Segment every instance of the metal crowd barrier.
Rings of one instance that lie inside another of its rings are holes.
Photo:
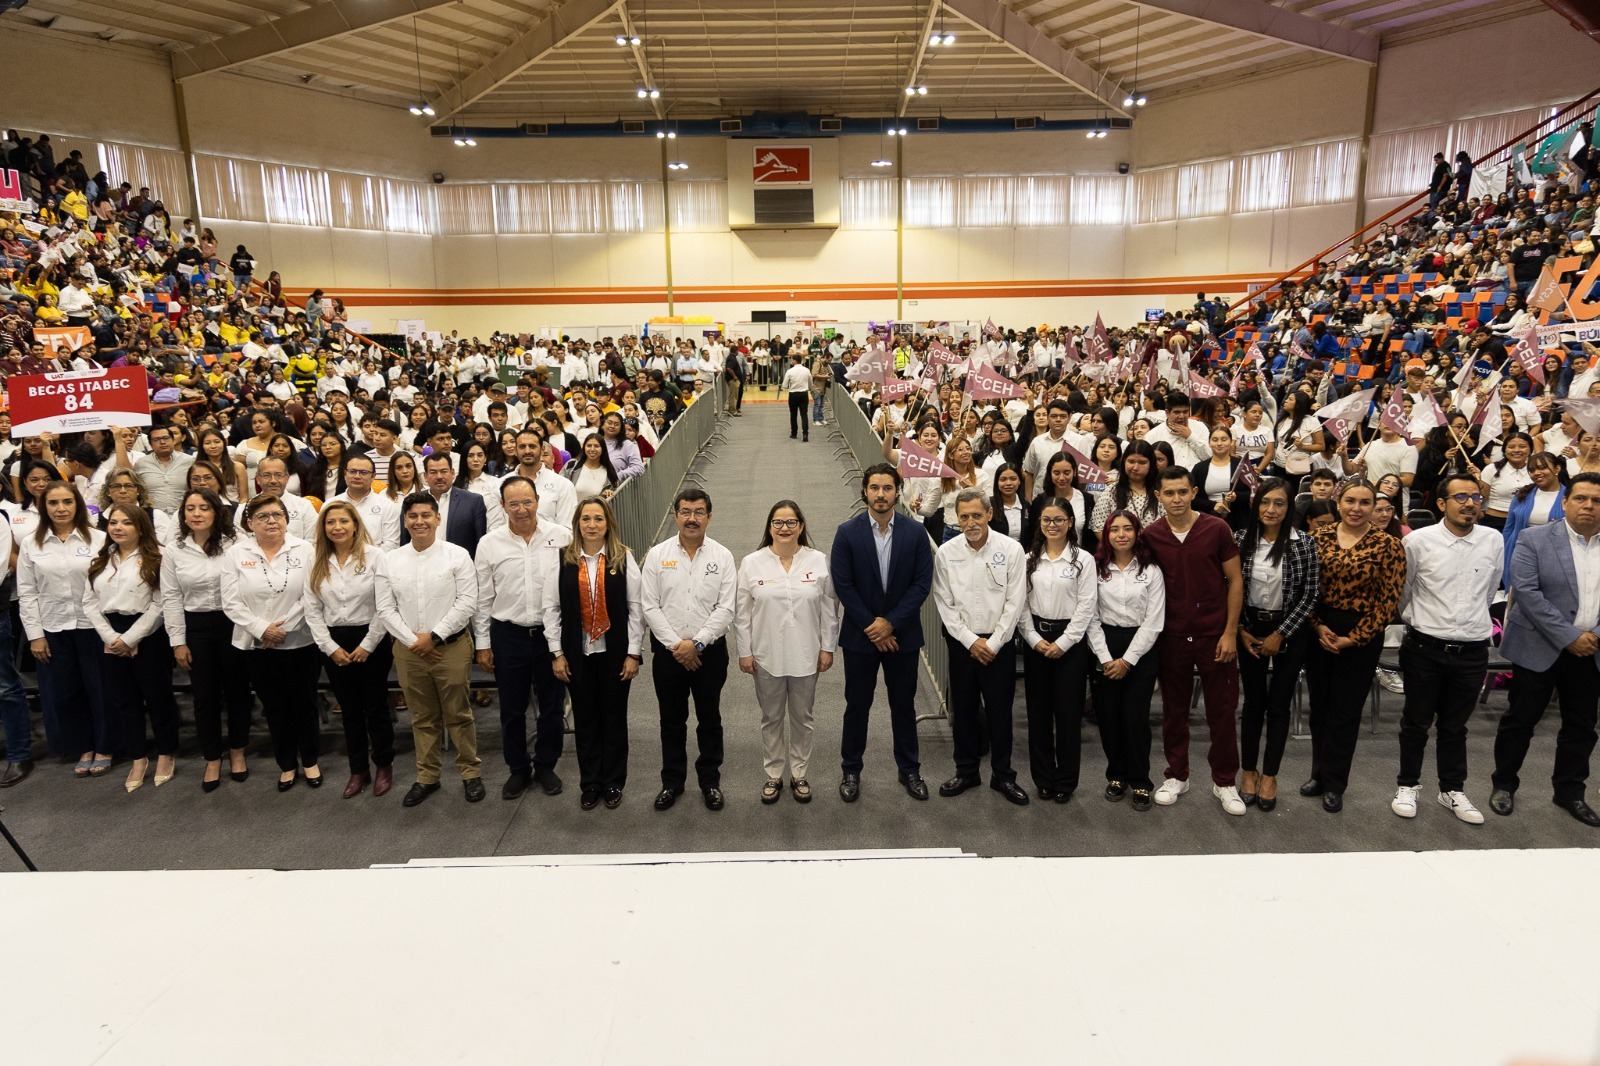
[[[834,419],[850,455],[857,467],[851,492],[859,483],[860,471],[882,460],[882,440],[872,427],[867,417],[858,404],[851,399],[846,391],[835,386],[828,390],[832,394]],[[942,637],[942,623],[931,594],[921,609],[921,623],[925,639],[921,655],[942,713],[938,716],[928,715],[918,718],[948,717],[949,675],[948,647]],[[857,499],[856,510],[864,509],[864,504]],[[902,496],[902,508],[909,514]]]
[[[669,516],[672,502],[697,456],[716,433],[725,398],[725,386],[719,378],[714,389],[689,406],[670,427],[641,473],[622,484],[610,500],[623,539],[640,562],[656,540]]]

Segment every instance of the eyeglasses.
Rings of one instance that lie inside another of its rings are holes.
[[[781,530],[788,530],[797,529],[801,523],[796,519],[773,519],[770,524],[774,529]]]
[[[251,521],[260,521],[283,522],[287,520],[287,516],[281,512],[262,512],[251,517]]]
[[[1048,525],[1052,526],[1065,524],[1070,520],[1064,516],[1060,517],[1042,516],[1038,520],[1041,525]]]
[[[1479,504],[1483,503],[1485,498],[1482,494],[1461,492],[1453,494],[1448,498],[1459,504],[1464,504],[1468,503]]]
[[[703,519],[709,516],[709,511],[702,509],[683,509],[681,508],[676,511],[677,516],[686,519]]]

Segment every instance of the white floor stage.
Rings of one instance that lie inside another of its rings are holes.
[[[1505,1064],[1528,1056],[1587,1063],[1596,1055],[1600,1000],[1593,978],[1600,939],[1600,852],[1532,851],[1087,859],[982,859],[938,852],[543,858],[424,861],[405,867],[354,871],[37,874],[0,876],[8,923],[0,1020],[0,1060],[20,1064],[444,1062],[586,1064],[927,1063],[1220,1064]]]

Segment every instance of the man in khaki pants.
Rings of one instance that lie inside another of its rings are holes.
[[[427,491],[409,495],[402,503],[402,524],[410,536],[410,542],[380,557],[376,577],[377,615],[396,642],[394,650],[397,673],[410,710],[417,765],[417,779],[403,799],[404,806],[415,807],[438,789],[441,767],[439,749],[442,731],[447,728],[457,749],[456,764],[463,779],[468,802],[479,802],[485,795],[476,743],[475,720],[468,702],[468,683],[474,652],[470,626],[477,600],[477,584],[473,560],[466,550],[439,536],[441,521],[437,503]]]

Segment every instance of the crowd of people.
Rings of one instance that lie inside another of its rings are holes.
[[[1600,348],[1557,341],[1531,366],[1514,350],[1563,313],[1523,306],[1547,262],[1593,263],[1593,160],[1571,187],[1511,190],[1502,203],[1462,203],[1446,192],[1417,216],[1257,301],[1240,320],[1214,299],[1135,327],[909,328],[861,341],[810,330],[785,339],[445,337],[390,351],[350,332],[342,303],[318,290],[296,307],[242,245],[225,258],[212,231],[171,221],[157,198],[10,134],[7,151],[34,159],[38,211],[0,218],[0,345],[6,374],[142,365],[152,393],[152,426],[21,437],[0,456],[15,615],[0,620],[0,696],[9,788],[34,773],[30,713],[18,669],[36,671],[46,748],[88,779],[127,759],[129,793],[177,774],[180,718],[173,669],[187,674],[205,792],[246,777],[255,703],[263,710],[282,790],[323,783],[316,687],[324,674],[340,709],[351,796],[393,788],[396,752],[390,671],[409,715],[417,767],[404,804],[423,803],[440,785],[445,734],[469,802],[485,797],[472,705],[494,699],[470,683],[474,664],[493,678],[507,770],[501,796],[562,791],[563,702],[571,697],[581,806],[618,806],[627,780],[629,688],[649,652],[661,737],[660,811],[687,789],[690,706],[696,720],[695,782],[707,807],[723,807],[721,698],[731,659],[751,678],[762,712],[766,802],[809,801],[816,679],[841,655],[845,684],[839,795],[859,798],[870,707],[882,672],[900,786],[926,800],[915,726],[918,652],[926,638],[947,644],[955,764],[942,796],[988,783],[1014,804],[1031,802],[1011,763],[1014,694],[1021,661],[1033,799],[1066,803],[1080,786],[1082,722],[1091,714],[1102,738],[1106,798],[1141,810],[1174,803],[1189,789],[1189,706],[1197,680],[1204,702],[1212,793],[1227,814],[1274,809],[1296,686],[1304,675],[1313,737],[1312,772],[1299,793],[1341,811],[1363,711],[1391,626],[1404,626],[1394,687],[1405,693],[1393,812],[1416,816],[1427,737],[1436,732],[1438,801],[1464,823],[1484,820],[1467,794],[1466,731],[1495,641],[1511,666],[1511,708],[1498,725],[1490,809],[1510,815],[1529,738],[1553,691],[1562,696],[1553,799],[1586,825],[1600,822],[1583,798],[1600,691],[1600,438],[1585,399],[1600,398]],[[759,548],[741,559],[709,536],[711,497],[686,489],[672,503],[677,534],[634,558],[608,499],[646,465],[675,418],[721,383],[730,415],[752,388],[788,394],[791,438],[855,402],[881,433],[883,458],[860,479],[866,512],[834,530],[829,551],[813,548],[800,502],[772,504]],[[1465,292],[1505,294],[1489,322],[1447,313]],[[1160,687],[1163,771],[1152,774],[1151,699]],[[1428,283],[1399,299],[1384,280],[1403,271]],[[932,596],[942,632],[922,633],[922,605]],[[86,329],[89,343],[55,342],[54,326]]]

